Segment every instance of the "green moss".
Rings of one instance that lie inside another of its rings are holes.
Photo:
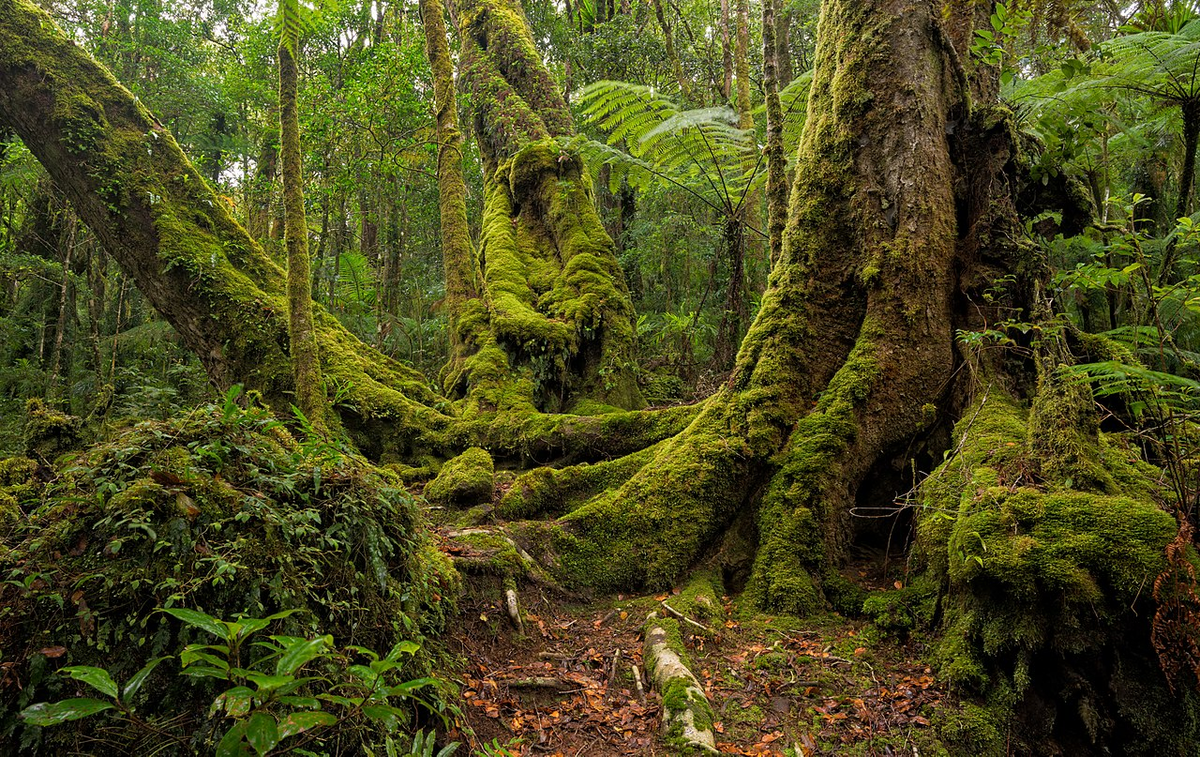
[[[78,448],[80,441],[81,420],[77,417],[56,411],[37,398],[31,398],[26,403],[26,418],[23,434],[26,455],[52,461],[59,455]]]
[[[426,486],[424,492],[425,497],[436,504],[459,506],[470,506],[492,500],[494,465],[490,454],[485,450],[474,446],[443,465],[437,477]]]
[[[501,501],[498,514],[507,519],[512,519],[565,514],[589,499],[621,485],[641,469],[653,455],[657,445],[612,461],[590,464],[586,463],[561,469],[537,468],[518,477]]]
[[[1141,666],[1135,661],[1150,659],[1148,590],[1165,566],[1164,548],[1177,532],[1176,520],[1153,500],[1157,478],[1135,452],[1088,430],[1049,429],[1050,419],[1071,420],[1052,411],[1054,401],[1064,401],[1060,390],[1042,383],[1049,395],[1030,413],[994,389],[967,412],[954,432],[961,445],[923,484],[917,522],[918,550],[931,582],[946,586],[941,634],[934,656],[941,678],[987,694],[992,707],[1019,714],[1028,693],[1061,686],[1073,679],[1078,693],[1056,706],[1056,734],[1078,729],[1100,742],[1167,750],[1194,729],[1153,736],[1119,712],[1131,709],[1127,696],[1089,693],[1093,685],[1106,691],[1113,674],[1112,650],[1131,650],[1122,664]],[[1045,749],[1037,742],[1058,737],[1031,729],[1017,739],[1031,749]],[[978,723],[966,729],[971,744],[999,743]],[[1160,716],[1177,719],[1179,710],[1165,704]],[[1120,729],[1139,728],[1131,741]],[[885,604],[876,608],[887,617],[893,615]],[[1104,476],[1086,474],[1086,470],[1103,470]]]
[[[933,725],[942,741],[952,754],[985,757],[1000,757],[1007,754],[1005,734],[1007,730],[1005,717],[994,710],[974,703],[964,703],[959,707],[939,707],[933,719]]]
[[[919,576],[898,590],[884,590],[870,593],[861,604],[861,610],[872,622],[876,628],[888,635],[907,637],[910,633],[931,628],[936,614],[939,591],[938,585],[924,576]]]

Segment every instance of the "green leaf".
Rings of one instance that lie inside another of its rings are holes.
[[[191,666],[197,662],[204,662],[215,668],[227,671],[229,668],[229,664],[225,659],[221,657],[202,650],[212,648],[208,647],[188,646],[180,655],[181,665],[186,668]]]
[[[145,681],[157,666],[170,657],[162,656],[151,660],[127,681],[122,691],[122,698],[126,701],[138,692]]]
[[[189,625],[202,629],[226,641],[230,641],[234,638],[229,629],[227,624],[203,612],[182,608],[167,608],[162,611]]]
[[[248,742],[260,757],[268,752],[277,745],[280,739],[277,722],[273,716],[262,712],[258,712],[251,716],[246,726],[245,735]]]
[[[437,679],[427,677],[404,682],[388,689],[389,696],[406,695],[411,692],[429,685],[433,685],[437,683]]]
[[[74,679],[87,684],[98,691],[114,699],[118,699],[118,687],[107,670],[89,666],[70,666],[62,668],[61,672],[65,673]]]
[[[216,749],[215,757],[240,757],[244,752],[242,746],[242,742],[247,726],[247,721],[238,721],[223,736]]]
[[[285,637],[271,637],[275,640],[284,644],[285,649],[276,666],[276,673],[280,675],[291,674],[308,662],[321,655],[332,646],[332,636],[327,635],[318,638],[297,643],[291,643],[281,640]]]
[[[75,698],[53,703],[38,703],[26,708],[20,713],[20,717],[31,725],[45,727],[83,718],[99,712],[115,708],[112,703],[90,698]]]
[[[399,727],[400,719],[403,715],[403,711],[393,706],[381,704],[371,704],[363,707],[362,712],[370,718],[380,722],[390,730],[394,730]]]
[[[311,712],[297,712],[287,715],[279,724],[278,731],[280,740],[282,740],[317,727],[334,725],[339,721],[333,714],[319,711]]]
[[[291,675],[270,675],[243,669],[234,669],[234,673],[242,675],[256,686],[260,692],[268,691],[279,688],[294,681],[295,677]]]

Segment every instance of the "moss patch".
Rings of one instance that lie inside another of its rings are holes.
[[[438,476],[425,487],[424,494],[427,499],[437,504],[468,507],[492,500],[494,464],[487,451],[477,447],[472,447],[443,465]]]

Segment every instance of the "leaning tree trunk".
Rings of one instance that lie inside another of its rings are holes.
[[[474,99],[476,132],[484,162],[484,209],[478,256],[482,286],[479,298],[464,305],[458,324],[459,335],[472,353],[449,383],[467,394],[469,411],[581,409],[583,400],[631,410],[645,405],[634,377],[633,309],[612,241],[599,220],[587,168],[565,141],[575,133],[570,114],[555,82],[543,64],[518,0],[460,0],[457,9],[461,39],[462,80]]]
[[[127,91],[28,0],[0,0],[0,125],[9,127],[27,144],[106,249],[200,358],[213,382],[222,387],[239,382],[261,393],[271,404],[286,412],[292,391],[287,320],[286,275],[230,215],[163,126]],[[392,445],[399,452],[428,445],[430,432],[446,425],[447,417],[433,407],[440,401],[417,373],[387,358],[357,340],[323,309],[315,308],[316,337],[328,380],[348,393],[341,410],[348,429],[360,431],[364,448],[380,453]]]

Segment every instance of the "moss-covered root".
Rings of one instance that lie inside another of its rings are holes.
[[[650,613],[644,627],[644,659],[649,679],[663,699],[663,731],[668,744],[685,755],[718,753],[712,728],[714,712],[699,682],[683,660],[684,652],[677,623],[672,619],[658,617],[656,613]]]
[[[424,488],[424,495],[432,503],[446,506],[469,507],[490,501],[493,493],[494,464],[491,457],[485,449],[473,447],[449,461],[443,466],[439,474]]]

